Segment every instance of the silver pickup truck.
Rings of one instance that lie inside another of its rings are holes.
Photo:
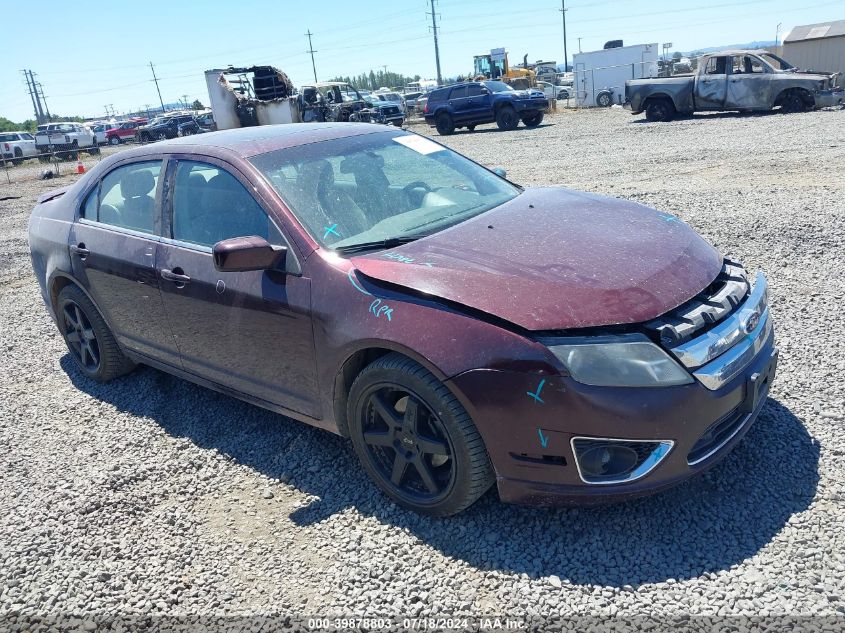
[[[680,75],[672,77],[628,80],[625,85],[626,105],[630,105],[633,114],[645,113],[648,121],[670,121],[678,114],[689,114],[700,111],[739,111],[770,110],[779,106],[783,112],[797,112],[845,103],[845,90],[836,87],[837,73],[809,72],[798,70],[782,59],[764,50],[731,50],[706,55],[699,59],[697,74],[691,75]]]

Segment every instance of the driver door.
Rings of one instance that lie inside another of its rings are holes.
[[[728,86],[726,104],[727,108],[743,110],[770,109],[773,100],[772,89],[772,74],[769,69],[758,57],[751,55],[734,55],[731,73],[728,79]]]
[[[236,170],[222,162],[209,158],[200,161],[187,157],[178,157],[168,176],[172,194],[168,196],[164,230],[156,265],[166,315],[176,340],[185,370],[209,381],[282,407],[314,417],[319,417],[313,335],[310,311],[310,280],[300,275],[297,259],[290,248],[284,270],[222,272],[215,270],[211,249],[216,242],[233,237],[257,235],[278,246],[289,246],[278,226],[250,191],[249,182]]]
[[[708,59],[707,65],[703,72],[696,77],[695,92],[696,109],[703,110],[724,110],[727,93],[727,73],[730,60],[730,56],[715,56]]]

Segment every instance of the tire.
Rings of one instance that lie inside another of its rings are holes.
[[[468,126],[467,127],[468,131],[473,132],[475,131],[476,127],[476,125],[470,125]]]
[[[120,145],[121,141],[120,137],[114,135],[108,138],[108,140],[109,144],[115,146]]]
[[[451,392],[433,375],[411,359],[392,352],[367,366],[353,382],[348,401],[349,429],[354,449],[365,471],[382,491],[400,506],[429,516],[449,516],[464,510],[477,500],[494,482],[495,476],[480,435],[468,414]]]
[[[16,147],[14,150],[14,157],[12,160],[12,165],[18,166],[22,164],[24,159],[23,158],[22,150]]]
[[[514,108],[508,105],[501,107],[496,114],[496,123],[500,130],[507,131],[516,129],[519,122],[519,118]]]
[[[95,138],[92,144],[88,151],[89,155],[97,155],[100,153],[100,149],[98,143]]]
[[[167,134],[163,132],[161,132],[156,135],[156,140],[159,141],[167,140]]]
[[[438,114],[435,120],[436,129],[440,135],[449,135],[453,134],[455,130],[455,126],[453,118],[448,113],[444,112],[439,114]]]
[[[666,99],[657,99],[649,102],[645,108],[646,119],[651,122],[669,122],[674,118],[676,111],[673,103]]]
[[[596,99],[596,104],[601,107],[609,107],[613,104],[612,94],[607,91],[602,91],[597,94]]]
[[[789,92],[784,98],[781,103],[781,113],[793,113],[804,112],[806,109],[806,105],[801,95],[797,92]]]
[[[541,110],[530,115],[523,117],[522,120],[526,127],[535,127],[539,126],[543,122],[544,114]]]
[[[89,298],[77,286],[69,285],[60,291],[57,300],[57,312],[60,331],[79,371],[89,378],[101,382],[106,382],[131,371],[136,366],[122,352],[113,335],[100,314]]]

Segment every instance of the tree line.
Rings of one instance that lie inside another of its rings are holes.
[[[381,71],[375,72],[371,69],[368,73],[362,73],[356,76],[338,76],[331,79],[331,81],[345,82],[359,89],[375,90],[382,87],[391,88],[397,88],[406,86],[409,82],[415,82],[420,80],[420,75],[408,76],[398,73]]]

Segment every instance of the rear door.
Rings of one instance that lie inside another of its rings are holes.
[[[258,235],[279,246],[289,246],[279,228],[256,197],[247,179],[230,165],[213,158],[179,157],[171,172],[172,194],[168,199],[165,232],[156,266],[167,316],[182,356],[183,365],[186,370],[210,381],[285,408],[315,417],[318,413],[314,345],[310,311],[310,280],[298,275],[298,263],[291,249],[284,271],[219,272],[213,267],[212,246],[222,239]]]
[[[155,260],[159,242],[160,214],[163,180],[163,160],[146,160],[119,165],[105,175],[87,194],[71,230],[71,257],[74,274],[89,292],[118,340],[125,348],[179,368],[181,361],[166,320],[155,268]]]
[[[744,110],[769,109],[772,105],[774,98],[772,91],[772,81],[773,75],[767,65],[754,55],[734,55],[732,61],[731,73],[728,79],[728,86],[726,104],[727,108]]]
[[[727,56],[715,56],[708,59],[707,64],[703,72],[697,75],[695,81],[695,110],[724,110],[727,94],[727,75],[731,58]]]

